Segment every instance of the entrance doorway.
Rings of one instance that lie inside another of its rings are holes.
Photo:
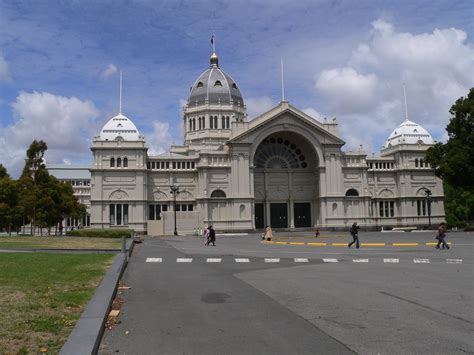
[[[270,206],[271,228],[286,228],[288,227],[287,208],[287,204],[285,203],[271,203]]]
[[[263,229],[264,227],[264,204],[262,203],[256,203],[255,206],[255,228],[258,229]]]
[[[311,204],[309,203],[294,203],[294,215],[295,221],[294,219],[295,226],[296,228],[301,227],[311,227]]]

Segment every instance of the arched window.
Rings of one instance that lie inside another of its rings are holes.
[[[189,131],[192,131],[192,119],[190,119],[189,122]]]
[[[230,127],[230,120],[229,116],[226,116],[226,128],[229,129]]]
[[[202,82],[198,82],[197,87],[198,88],[199,88],[203,87],[203,83]]]
[[[423,159],[420,159],[420,167],[423,167],[424,166],[424,162]]]
[[[198,122],[199,130],[201,130],[202,129],[202,125],[201,121],[202,121],[201,117],[198,118]]]
[[[222,87],[222,85],[221,81],[217,80],[214,85],[214,86],[218,86]]]
[[[213,129],[214,127],[214,120],[213,116],[210,116],[210,129]]]
[[[120,157],[118,158],[117,159],[117,167],[121,167],[122,165],[122,161]]]
[[[110,167],[115,167],[115,159],[112,157],[110,160]]]
[[[225,123],[225,118],[223,115],[221,118],[221,128],[224,129],[226,128]]]
[[[205,129],[205,117],[202,117],[202,129]]]
[[[352,188],[348,190],[347,191],[345,195],[347,197],[355,197],[359,196],[359,194],[357,190]]]
[[[233,89],[237,89],[237,85],[234,83],[233,82],[232,87]]]
[[[218,129],[218,117],[216,116],[214,116],[214,128],[217,129]]]
[[[418,167],[418,159],[415,159],[415,167]]]
[[[226,198],[226,196],[225,192],[219,189],[215,190],[211,193],[211,198]]]
[[[194,117],[192,121],[193,121],[193,131],[197,130],[196,129],[196,120]]]
[[[126,157],[124,157],[123,161],[123,165],[124,167],[128,167],[128,158]]]

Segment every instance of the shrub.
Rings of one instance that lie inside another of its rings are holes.
[[[108,238],[120,238],[123,236],[129,237],[135,232],[130,229],[80,229],[78,230],[73,230],[66,233],[67,236],[87,237]]]

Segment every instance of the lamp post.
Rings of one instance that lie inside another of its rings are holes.
[[[179,193],[179,185],[171,185],[170,187],[171,191],[170,192],[173,196],[173,201],[174,219],[174,235],[177,236],[178,234],[177,230],[176,205],[176,198]]]
[[[431,230],[431,200],[432,192],[431,190],[427,188],[423,188],[424,191],[426,196],[427,206],[428,211],[429,227]]]

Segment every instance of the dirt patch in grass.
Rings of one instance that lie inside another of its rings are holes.
[[[0,236],[0,249],[6,249],[47,248],[58,249],[62,248],[73,249],[120,249],[121,245],[120,246],[121,241],[119,239],[99,238],[65,237],[67,236],[57,237],[42,237],[20,236],[8,237]]]
[[[37,354],[45,351],[49,354],[58,353],[80,316],[85,306],[93,294],[102,277],[112,262],[114,255],[104,254],[89,254],[85,255],[69,254],[47,254],[37,253],[31,254],[9,253],[0,255],[0,313],[2,317],[0,324],[0,354]]]

